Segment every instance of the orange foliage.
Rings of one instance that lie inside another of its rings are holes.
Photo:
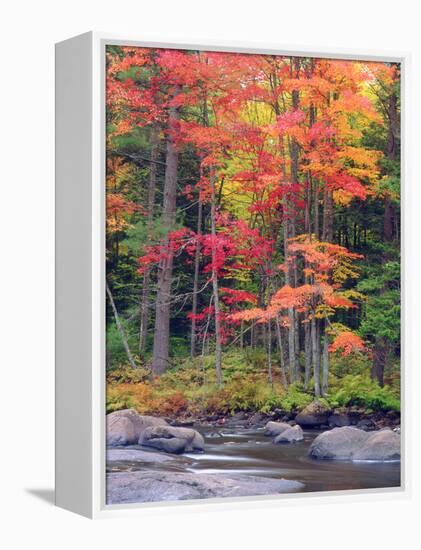
[[[346,356],[354,352],[362,352],[366,351],[366,347],[362,339],[356,334],[350,331],[344,331],[337,335],[332,343],[329,347],[329,352],[335,352],[340,351],[342,356]]]

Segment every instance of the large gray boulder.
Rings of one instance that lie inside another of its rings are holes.
[[[107,440],[107,446],[117,446],[137,444],[141,435],[146,428],[153,426],[167,425],[167,422],[161,418],[144,415],[140,415],[133,409],[124,409],[108,414],[106,418]]]
[[[107,475],[107,504],[135,503],[161,501],[169,501],[226,497],[265,495],[272,495],[283,493],[297,492],[303,489],[303,484],[292,480],[267,478],[263,477],[240,475],[210,474],[204,474],[177,472],[153,471],[144,471],[111,473]]]
[[[400,447],[401,443],[399,434],[389,429],[384,429],[377,432],[371,432],[364,445],[353,454],[353,460],[393,461],[400,460],[401,451]]]
[[[195,430],[190,428],[176,427],[165,425],[147,427],[142,433],[138,441],[139,445],[148,446],[165,452],[177,454],[192,451],[203,451],[204,447],[204,440],[201,434]]]
[[[317,427],[322,425],[327,424],[330,410],[323,402],[316,400],[311,403],[304,408],[295,418],[295,422],[301,426],[311,428]]]
[[[281,422],[269,421],[265,426],[265,428],[264,435],[274,437],[291,428],[290,424],[289,424],[285,422]]]
[[[400,436],[390,430],[383,430],[375,432],[366,432],[357,428],[351,427],[341,427],[328,431],[324,432],[315,438],[309,449],[309,455],[315,458],[322,459],[345,460],[374,460],[379,461],[396,460],[400,459]]]
[[[291,443],[304,440],[303,432],[302,428],[298,425],[294,426],[295,427],[290,427],[281,433],[272,441],[276,444],[285,443]]]

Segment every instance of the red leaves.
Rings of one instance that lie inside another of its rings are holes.
[[[338,172],[333,174],[325,176],[325,180],[331,190],[336,190],[343,191],[352,196],[358,198],[362,200],[366,200],[367,193],[366,189],[361,183],[358,179],[350,175],[345,172]]]
[[[278,116],[276,125],[278,129],[282,132],[284,132],[298,125],[303,122],[306,118],[306,114],[301,110],[298,109],[293,111],[288,111],[283,114]]]
[[[250,303],[255,304],[257,303],[257,296],[254,294],[243,290],[239,290],[223,287],[221,287],[220,290],[223,294],[222,299],[225,304],[228,305],[236,304],[242,302]]]
[[[144,254],[138,258],[138,265],[139,263],[138,273],[143,273],[146,267],[157,265],[159,262],[167,260],[171,256],[184,250],[186,250],[189,254],[193,254],[196,245],[195,242],[196,237],[194,233],[185,227],[177,230],[170,232],[162,242],[156,245],[148,246],[144,247]]]

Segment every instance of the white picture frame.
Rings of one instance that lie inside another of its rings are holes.
[[[56,44],[56,505],[90,518],[125,515],[171,507],[183,510],[185,506],[209,509],[217,503],[221,506],[249,506],[258,502],[261,506],[298,505],[302,498],[335,502],[352,499],[379,499],[379,494],[406,498],[410,490],[409,439],[409,372],[405,326],[407,311],[407,273],[403,268],[402,369],[402,469],[401,487],[397,488],[298,494],[201,501],[123,505],[106,505],[105,500],[105,185],[105,45],[120,45],[251,53],[262,53],[401,62],[402,88],[402,193],[403,203],[402,258],[407,250],[407,208],[409,192],[408,167],[409,144],[407,103],[408,99],[410,57],[408,53],[369,52],[354,50],[313,50],[307,47],[291,48],[277,45],[218,42],[206,42],[202,44],[168,43],[155,39],[144,40],[102,33],[90,32]]]

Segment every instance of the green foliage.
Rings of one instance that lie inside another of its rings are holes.
[[[290,413],[293,410],[302,410],[306,406],[312,402],[314,398],[310,392],[305,392],[303,388],[300,384],[294,384],[290,385],[287,390],[286,395],[280,399],[280,408]]]
[[[390,261],[381,266],[377,266],[370,269],[367,274],[368,276],[358,284],[358,289],[362,292],[368,295],[367,301],[363,309],[363,318],[359,330],[360,336],[369,338],[380,337],[385,338],[391,342],[398,342],[400,337],[400,266],[398,262],[394,261]]]
[[[340,354],[330,354],[330,373],[334,378],[334,380],[342,378],[349,374],[352,375],[356,375],[360,374],[369,375],[371,367],[371,361],[365,354],[354,353],[344,356]]]
[[[329,400],[330,405],[335,407],[356,405],[354,406],[360,406],[377,411],[400,411],[400,404],[399,395],[397,391],[388,386],[381,387],[366,375],[346,375],[344,378],[337,382],[336,386],[331,389]]]
[[[114,319],[111,322],[107,323],[106,344],[106,352],[107,370],[116,369],[127,364],[127,355],[120,335],[115,324]],[[128,337],[128,342],[132,351],[136,350],[137,342],[135,334],[132,334],[128,331],[125,332]]]

